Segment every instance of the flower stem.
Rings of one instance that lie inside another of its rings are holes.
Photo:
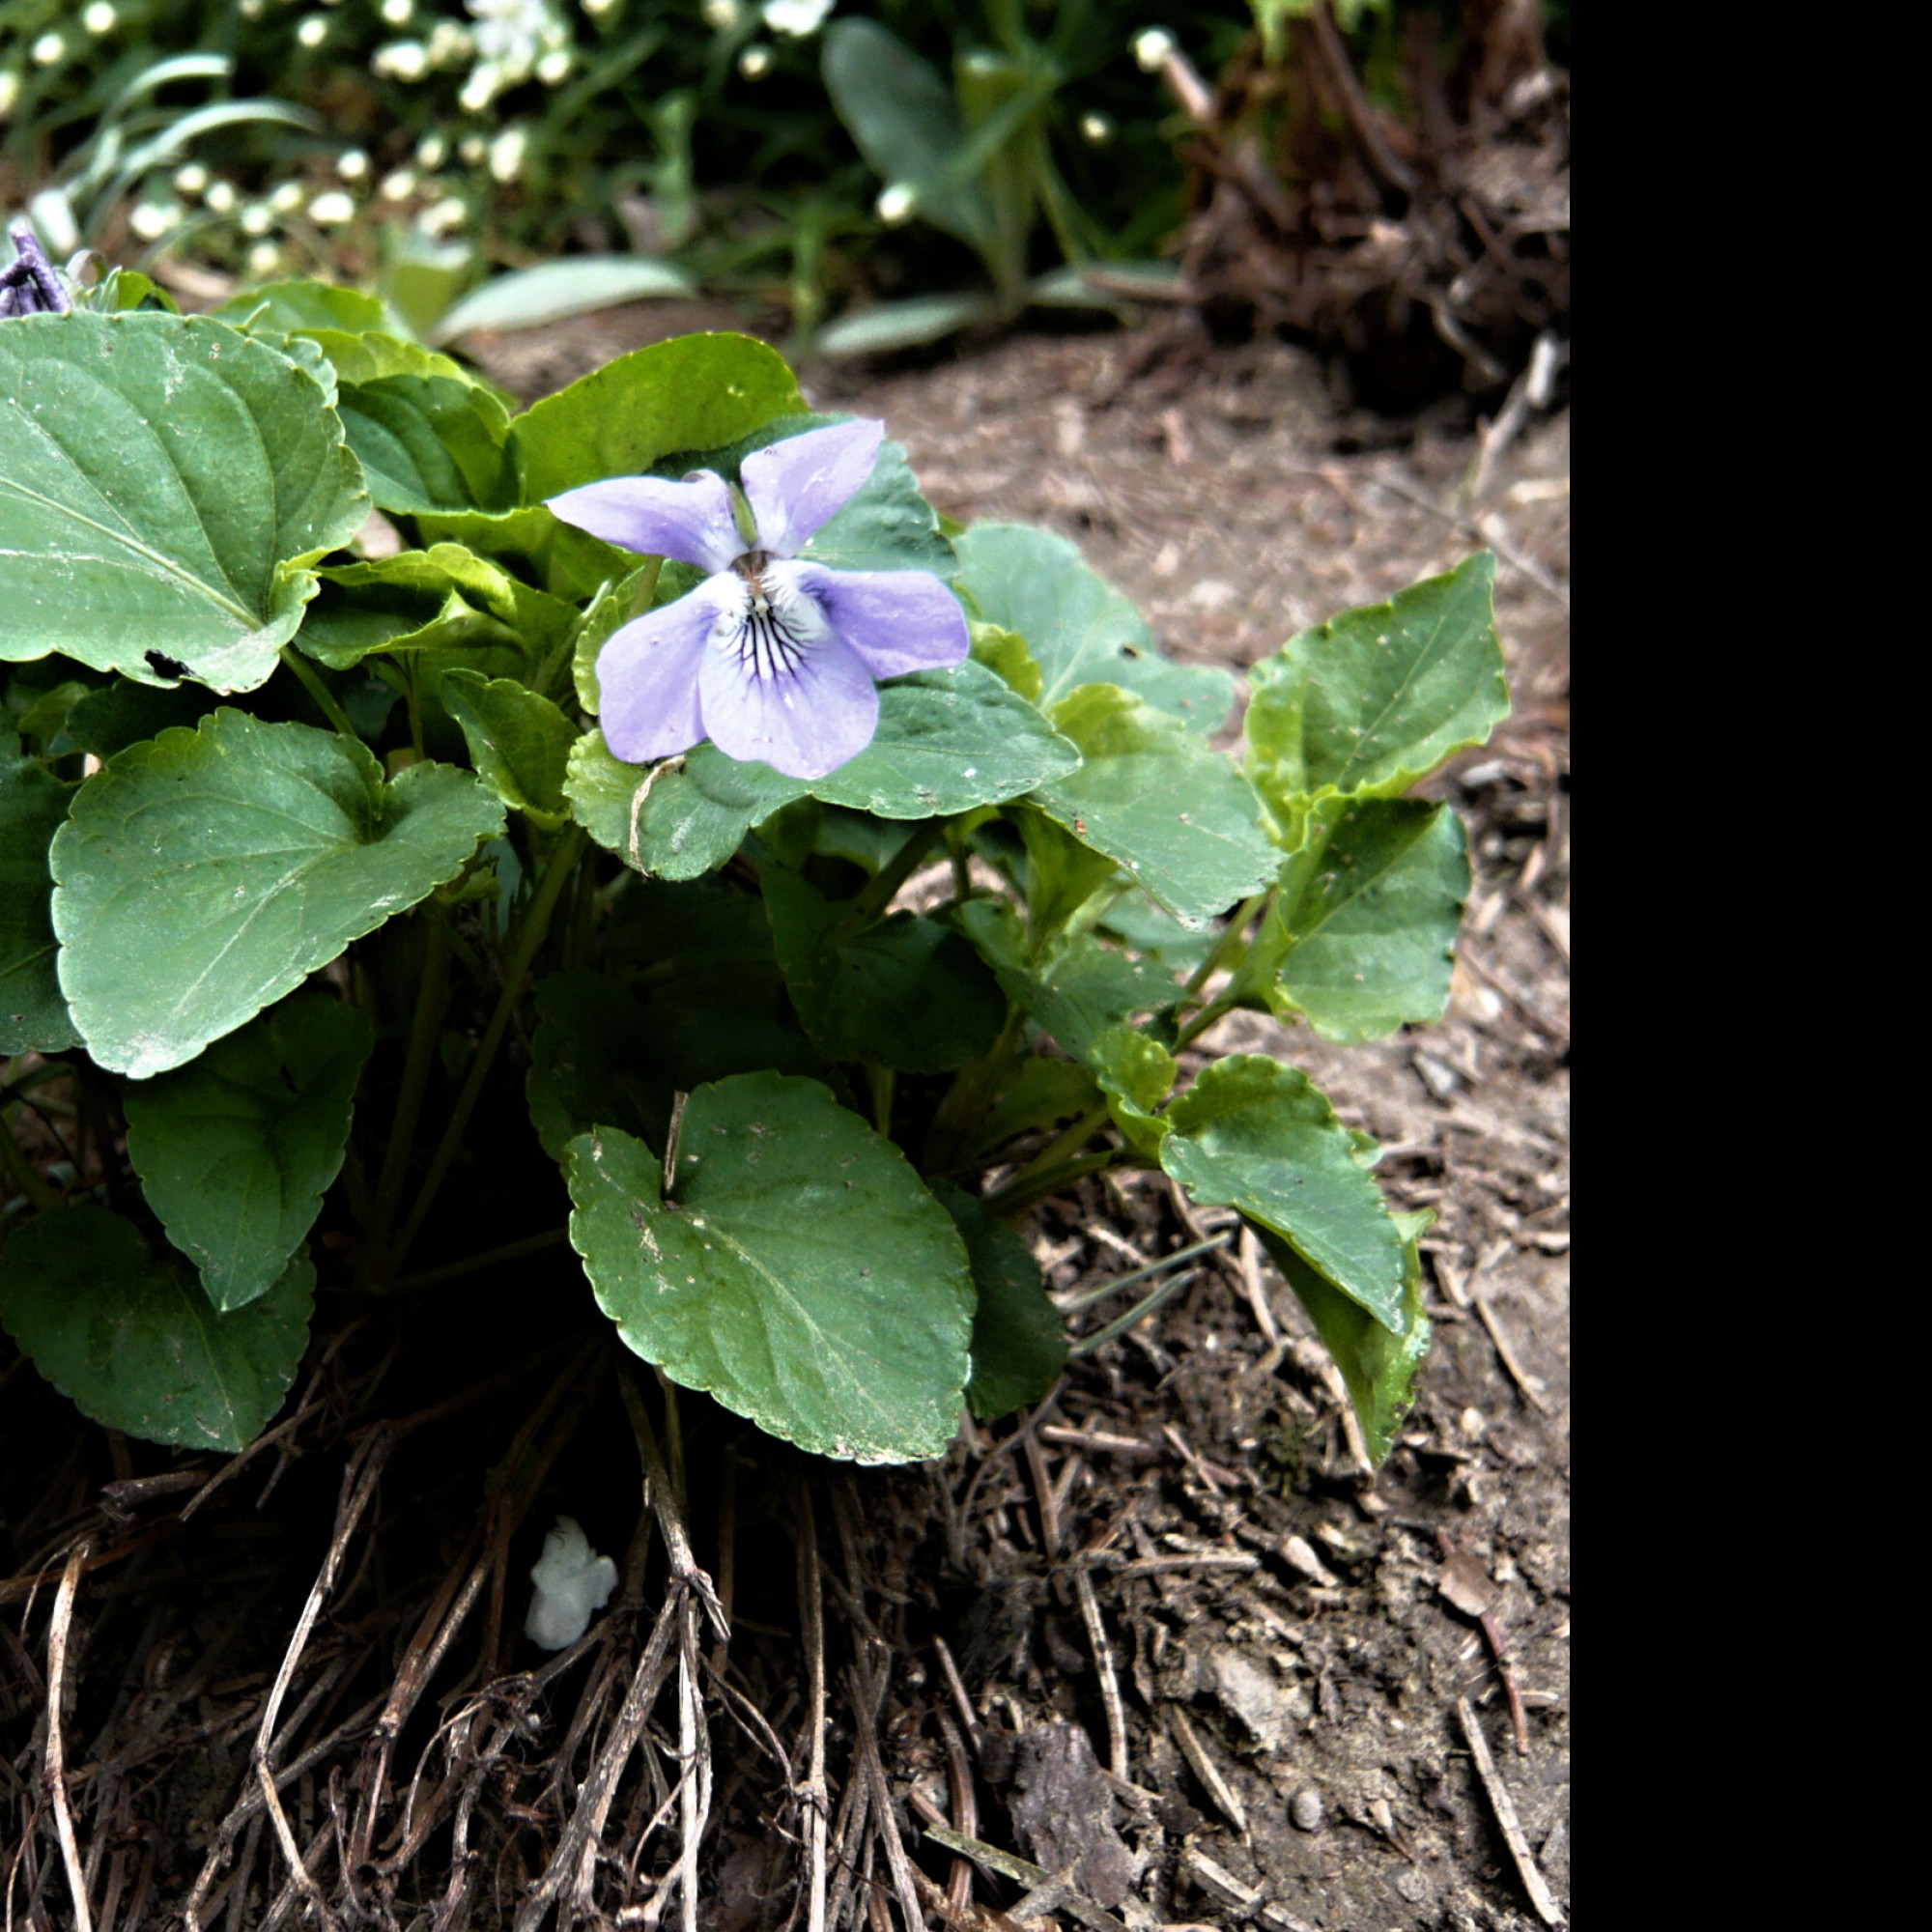
[[[361,739],[339,703],[316,671],[294,647],[285,645],[278,651],[282,663],[298,679],[339,734],[355,742]]]
[[[368,1226],[366,1251],[372,1262],[379,1257],[393,1226],[398,1209],[447,998],[450,951],[445,923],[433,910],[423,922],[424,954],[403,1077],[392,1118]]]
[[[1083,1114],[1050,1142],[1008,1182],[1003,1192],[1018,1186],[1039,1174],[1056,1168],[1077,1152],[1110,1119],[1110,1108],[1103,1101]]]
[[[1236,910],[1211,951],[1188,981],[1181,1002],[1182,1008],[1198,1000],[1208,980],[1225,964],[1256,914],[1265,906],[1270,895],[1263,894],[1246,900]],[[1234,1003],[1224,995],[1205,1004],[1193,1018],[1179,1028],[1172,1051],[1178,1054],[1227,1012]]]
[[[534,956],[547,934],[556,903],[573,871],[586,836],[574,825],[554,850],[534,898],[520,927],[497,1004],[492,1014],[410,1214],[385,1263],[390,1276],[401,1265],[431,1208],[451,1165],[503,1037]]]
[[[869,924],[883,914],[898,892],[943,835],[948,821],[933,817],[915,830],[853,902],[853,910],[846,923],[848,928]]]
[[[410,1293],[439,1285],[565,1243],[569,1237],[568,1228],[555,1228],[512,1241],[435,1269],[404,1278],[395,1284],[396,1293]]]
[[[1118,1165],[1139,1164],[1124,1147],[1078,1156],[1022,1185],[1016,1179],[984,1200],[981,1204],[987,1213],[1010,1220],[1038,1202],[1083,1177]]]
[[[1010,1005],[1003,1032],[989,1052],[960,1070],[934,1111],[920,1158],[923,1170],[929,1174],[949,1172],[971,1134],[980,1126],[1025,1045],[1025,1011],[1015,1003]]]
[[[890,1140],[895,1094],[895,1073],[892,1067],[872,1063],[867,1066],[876,1130],[883,1137]]]
[[[1255,915],[1268,896],[1264,894],[1253,896],[1238,906],[1208,955],[1187,982],[1184,998],[1188,1003],[1197,998],[1214,972],[1220,968]]]

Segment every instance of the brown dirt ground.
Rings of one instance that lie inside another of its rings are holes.
[[[922,1819],[1056,1865],[1091,1852],[1080,1870],[1133,1932],[1204,1924],[1381,1932],[1536,1923],[1453,1713],[1468,1697],[1557,1900],[1569,1898],[1569,416],[1544,420],[1504,455],[1474,511],[1455,506],[1473,445],[1338,415],[1316,364],[1279,344],[1160,362],[1129,334],[1015,338],[913,369],[807,372],[816,402],[884,415],[940,508],[1057,527],[1141,603],[1175,656],[1245,667],[1306,623],[1388,594],[1489,540],[1506,555],[1497,603],[1519,710],[1500,739],[1437,783],[1471,817],[1479,881],[1445,1024],[1345,1051],[1249,1014],[1230,1017],[1213,1045],[1272,1051],[1304,1066],[1388,1149],[1380,1174],[1399,1205],[1435,1207],[1429,1296],[1437,1338],[1399,1449],[1373,1483],[1353,1460],[1330,1369],[1282,1283],[1221,1255],[1155,1317],[1078,1363],[1029,1424],[980,1430],[935,1468],[834,1474],[810,1508],[826,1577],[834,1889],[875,1932],[891,1932],[886,1851],[853,1813],[867,1692],[894,1811],[926,1871],[947,1880]],[[582,1703],[497,1672],[531,1661],[511,1643],[539,1509],[504,1566],[509,1530],[476,1504],[478,1459],[497,1456],[493,1510],[519,1454],[589,1525],[600,1548],[622,1549],[637,1517],[636,1460],[609,1383],[568,1365],[535,1415],[530,1384],[390,1477],[291,1689],[282,1731],[304,1755],[286,1808],[327,1890],[384,1694],[436,1594],[491,1537],[497,1558],[479,1614],[427,1690],[465,1741],[497,1725],[461,1809],[485,1852],[464,1910],[436,1913],[452,1861],[446,1833],[414,1844],[392,1811],[372,1849],[401,1878],[360,1884],[361,1923],[497,1925],[553,1843],[588,1760],[570,1713],[602,1739],[648,1622],[639,1544]],[[102,1658],[70,1752],[80,1793],[116,1791],[94,1823],[96,1894],[113,1887],[122,1927],[171,1922],[212,1843],[240,1854],[210,1895],[208,1923],[253,1928],[301,1918],[260,1815],[233,1811],[263,1696],[326,1543],[350,1424],[404,1412],[379,1386],[386,1366],[351,1322],[304,1387],[317,1439],[289,1435],[265,1495],[242,1497],[270,1458],[169,1543],[164,1492],[99,1506],[99,1481],[150,1470],[78,1443],[50,1459],[32,1510],[8,1497],[15,1554],[36,1560],[85,1519],[113,1536],[154,1521],[155,1544],[81,1588],[74,1664]],[[698,1555],[735,1594],[734,1704],[713,1706],[717,1783],[699,1921],[708,1932],[792,1925],[806,1709],[794,1582],[802,1466],[705,1411],[686,1414]],[[0,1585],[0,1841],[20,1923],[63,1925],[66,1897],[36,1772],[47,1605]],[[1195,1237],[1162,1182],[1140,1175],[1046,1204],[1030,1232],[1056,1290],[1095,1281]],[[643,341],[718,318],[639,308],[471,349],[504,386],[532,397]],[[1504,1691],[1476,1623],[1443,1597],[1444,1533],[1483,1569],[1526,1716],[1529,1752],[1518,1756]],[[1097,1782],[1067,1724],[1116,1757],[1083,1577],[1119,1684],[1127,1785]],[[937,1636],[959,1662],[972,1700],[977,1776],[953,1777]],[[436,1806],[464,1770],[425,1732],[397,1746]],[[605,1840],[617,1864],[636,1860],[646,1787],[627,1788]],[[631,1883],[603,1860],[600,1897],[644,1900],[663,1853]],[[940,1915],[957,1932],[1010,1932],[976,1904]],[[1069,1932],[1091,1907],[1044,1896],[1031,1909]],[[781,1775],[741,1704],[762,1713],[791,1767]],[[1010,1908],[1024,1887],[981,1878],[980,1903]],[[678,1747],[651,1732],[653,1791]],[[644,1903],[585,1923],[655,1925]]]

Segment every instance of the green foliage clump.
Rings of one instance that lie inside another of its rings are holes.
[[[610,639],[691,589],[688,566],[632,554],[557,520],[545,499],[609,476],[717,474],[813,424],[783,359],[748,337],[702,334],[635,353],[526,412],[392,330],[380,302],[296,282],[190,320],[113,284],[62,312],[0,320],[0,780],[1,1324],[46,1378],[99,1422],[161,1442],[237,1449],[269,1425],[294,1378],[316,1298],[462,1294],[467,1278],[564,1245],[623,1345],[773,1434],[824,1455],[886,1463],[939,1454],[965,1407],[990,1415],[1043,1397],[1065,1359],[1061,1319],[1014,1225],[1038,1202],[1106,1169],[1163,1171],[1199,1205],[1229,1205],[1260,1235],[1338,1359],[1377,1456],[1386,1455],[1427,1344],[1413,1217],[1391,1214],[1371,1174],[1376,1154],[1300,1069],[1261,1055],[1212,1056],[1214,1022],[1245,1006],[1352,1042],[1440,1017],[1468,872],[1461,821],[1412,786],[1507,711],[1488,557],[1298,636],[1255,670],[1242,764],[1213,746],[1236,696],[1225,672],[1169,664],[1133,608],[1058,537],[999,523],[950,534],[893,448],[810,542],[823,569],[928,572],[971,659],[884,680],[871,743],[815,779],[728,757],[711,742],[641,766],[613,757],[598,725]],[[83,1143],[15,1141],[66,1092],[93,1123]],[[367,544],[373,504],[402,543]],[[534,1304],[514,1351],[555,1317]]]

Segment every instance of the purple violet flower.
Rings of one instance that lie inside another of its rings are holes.
[[[0,319],[39,313],[66,313],[72,304],[31,227],[21,221],[10,231],[16,253],[15,260],[0,271]]]
[[[708,737],[732,759],[764,761],[792,779],[820,779],[863,751],[874,735],[880,707],[874,680],[963,662],[971,642],[962,608],[945,584],[928,571],[838,571],[796,554],[863,487],[876,464],[885,425],[863,419],[785,439],[745,457],[740,471],[756,536],[749,542],[741,530],[731,486],[714,471],[696,471],[676,482],[646,476],[612,478],[547,499],[557,517],[611,544],[702,567],[713,574],[687,595],[620,628],[603,647],[597,663],[605,741],[618,759],[637,764],[684,752]]]

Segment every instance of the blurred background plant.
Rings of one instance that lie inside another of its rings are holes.
[[[378,285],[425,336],[517,326],[643,295],[711,294],[742,301],[799,349],[861,352],[923,342],[976,323],[1008,323],[1028,305],[1184,304],[1305,328],[1318,304],[1235,298],[1204,270],[1201,220],[1229,166],[1287,185],[1271,211],[1340,207],[1347,220],[1406,218],[1378,183],[1371,216],[1352,178],[1322,185],[1321,169],[1352,169],[1351,112],[1397,153],[1428,150],[1443,100],[1467,123],[1465,69],[1514,9],[1567,54],[1568,5],[1550,0],[210,0],[164,6],[158,0],[0,0],[0,206],[27,209],[57,257],[86,244],[172,279],[183,292],[307,271]],[[1318,36],[1342,47],[1358,102],[1314,72]]]

